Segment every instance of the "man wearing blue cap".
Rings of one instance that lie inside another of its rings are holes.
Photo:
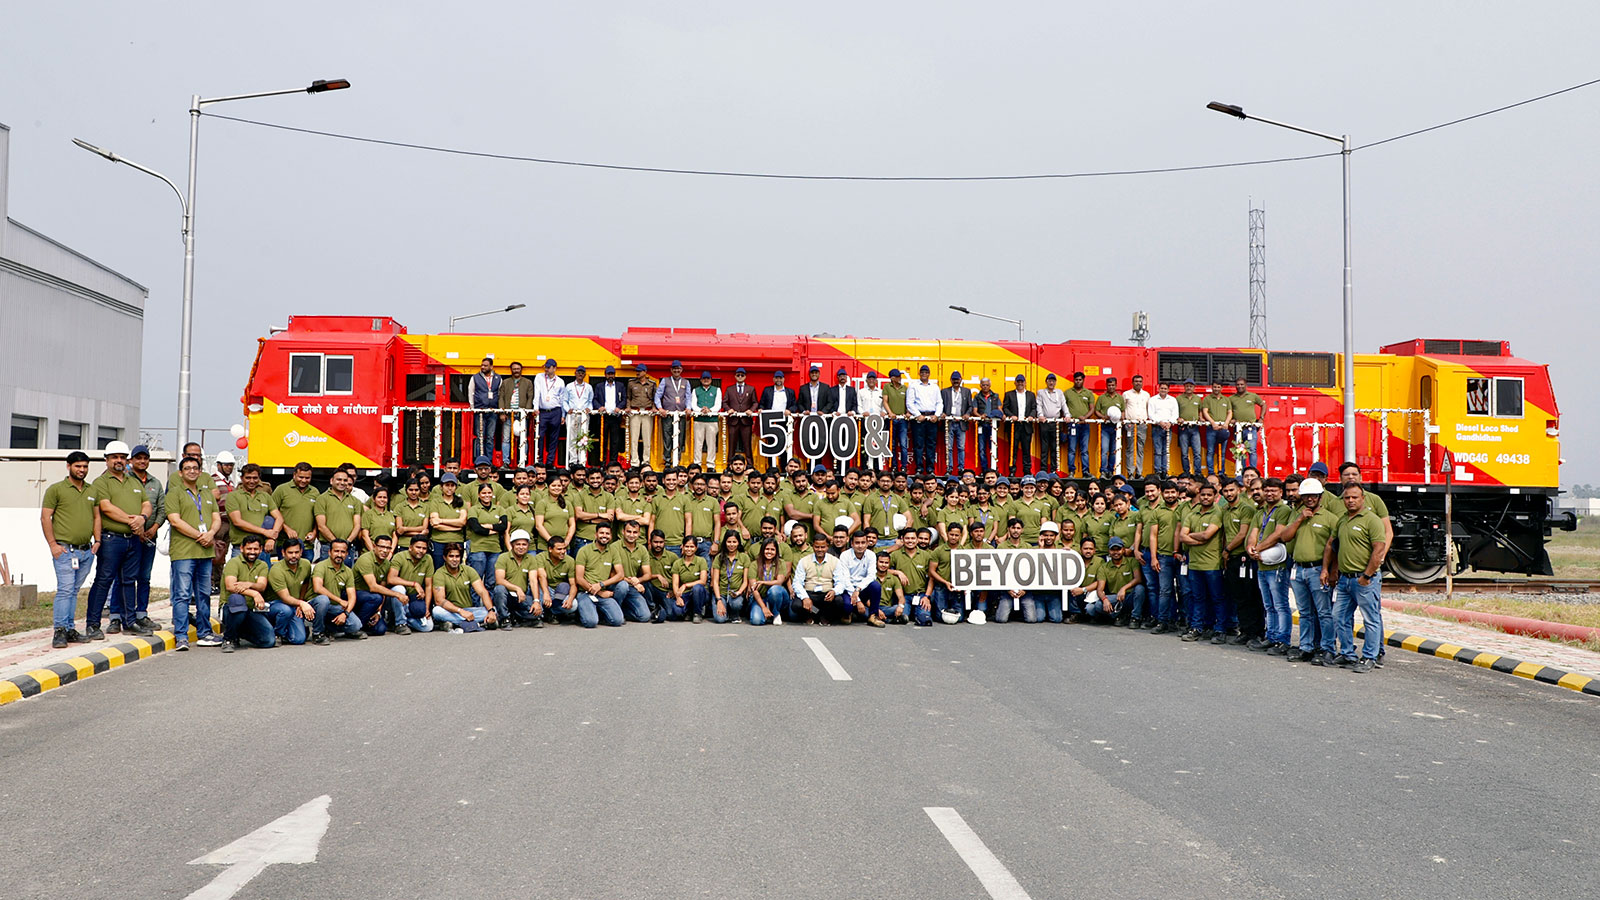
[[[567,458],[569,467],[586,466],[589,460],[589,421],[593,406],[593,387],[587,383],[586,366],[578,365],[574,372],[574,380],[563,389],[562,405],[566,421],[567,447]]]
[[[653,429],[655,405],[655,396],[658,385],[655,379],[648,374],[648,366],[640,361],[636,366],[636,373],[627,386],[627,408],[629,412],[627,452],[631,464],[636,467],[649,467],[652,459]]]
[[[682,361],[674,359],[670,367],[670,376],[659,383],[654,399],[655,405],[661,416],[663,467],[679,466],[686,439],[688,422],[686,414],[689,406],[691,387],[683,375]]]
[[[494,370],[494,359],[486,356],[480,363],[480,370],[471,377],[471,402],[474,424],[474,456],[494,453],[500,416],[494,411],[499,406],[502,379]]]
[[[708,468],[716,466],[718,447],[718,416],[722,409],[722,393],[720,387],[714,384],[710,370],[702,370],[697,384],[692,393],[692,405],[695,415],[693,427],[693,450],[692,459],[695,464],[703,464]]]
[[[958,474],[964,466],[967,429],[966,418],[973,415],[974,405],[971,390],[964,387],[962,376],[959,371],[953,371],[950,377],[950,385],[940,391],[941,411],[944,418],[945,474]]]
[[[562,397],[565,385],[563,381],[556,373],[557,363],[554,358],[545,359],[542,374],[535,381],[535,404],[538,410],[538,450],[539,462],[546,465],[556,465],[559,461],[558,448],[559,436],[564,416]]]
[[[730,414],[727,418],[727,441],[729,460],[740,454],[750,456],[753,418],[758,407],[758,398],[756,392],[747,382],[747,371],[743,366],[735,369],[735,382],[723,391],[724,408]]]
[[[604,370],[604,379],[594,387],[594,404],[596,412],[601,415],[601,462],[608,464],[614,461],[623,450],[623,421],[622,412],[626,404],[626,396],[623,384],[616,376],[616,366],[607,365]]]

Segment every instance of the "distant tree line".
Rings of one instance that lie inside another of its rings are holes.
[[[1587,484],[1579,484],[1573,486],[1570,490],[1571,496],[1576,499],[1600,499],[1600,487]]]

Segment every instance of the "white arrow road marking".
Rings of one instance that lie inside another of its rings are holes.
[[[832,678],[836,681],[848,681],[853,680],[827,648],[822,643],[818,638],[806,637],[802,640],[807,644]]]
[[[223,865],[229,867],[208,884],[190,895],[186,900],[229,900],[248,882],[272,864],[304,864],[316,861],[319,844],[330,823],[328,808],[332,797],[323,795],[219,849],[191,861],[189,865]]]
[[[1030,896],[969,826],[956,810],[946,807],[929,807],[924,810],[977,877],[984,888],[994,900],[1031,900]]]

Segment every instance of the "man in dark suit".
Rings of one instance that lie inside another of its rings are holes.
[[[1011,461],[1011,473],[1017,477],[1031,471],[1031,451],[1033,424],[1027,420],[1038,416],[1036,393],[1026,390],[1026,375],[1018,374],[1015,378],[1015,389],[1006,392],[1002,402],[1002,415],[1010,420],[1011,448],[1007,458]]]
[[[758,397],[755,389],[746,382],[746,368],[740,367],[735,370],[735,382],[723,390],[724,409],[730,414],[727,418],[728,457],[731,461],[734,453],[744,453],[748,458],[751,454],[751,438],[755,411],[758,407]]]
[[[826,412],[825,407],[832,392],[829,386],[820,380],[821,366],[813,363],[809,371],[810,379],[797,391],[797,407],[800,412],[807,413],[821,413]]]
[[[941,390],[941,412],[944,418],[945,475],[959,475],[964,466],[966,437],[968,426],[965,419],[973,415],[974,407],[972,392],[963,386],[962,374],[958,371],[951,373],[949,386]]]
[[[780,411],[789,413],[800,412],[799,398],[794,390],[785,387],[785,372],[775,371],[773,378],[773,384],[763,389],[760,398],[759,411]],[[781,452],[774,457],[775,462],[780,468],[788,464],[790,446],[787,441]],[[762,452],[757,446],[757,453]]]
[[[837,383],[829,391],[828,397],[821,411],[825,413],[854,413],[858,411],[858,401],[856,388],[849,384],[848,371],[845,367],[840,367],[836,372]]]

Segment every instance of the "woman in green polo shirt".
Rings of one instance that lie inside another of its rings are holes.
[[[370,498],[370,504],[362,513],[361,523],[362,527],[362,540],[368,550],[374,549],[376,539],[381,536],[387,536],[392,539],[396,536],[397,518],[390,505],[391,493],[387,487],[377,487]]]
[[[468,504],[466,530],[468,537],[468,549],[467,564],[480,574],[486,584],[493,584],[495,563],[502,548],[502,535],[504,531],[501,521],[501,511],[495,502],[494,483],[482,482],[477,489],[475,502]]]
[[[442,478],[439,497],[429,501],[429,523],[431,528],[432,550],[436,568],[443,567],[445,554],[449,546],[459,546],[465,543],[464,529],[468,517],[464,501],[457,494],[457,480],[453,474],[447,473]]]
[[[547,547],[554,537],[560,537],[570,549],[575,535],[577,522],[567,494],[567,478],[559,476],[550,482],[548,496],[536,506],[535,527],[541,539]]]
[[[526,531],[531,536],[529,554],[535,554],[545,544],[539,539],[536,525],[537,511],[533,499],[533,487],[525,485],[516,489],[514,502],[501,509],[507,520],[504,534],[508,535],[518,530]],[[509,552],[508,541],[505,550]]]
[[[726,531],[717,551],[710,561],[713,602],[712,616],[714,621],[725,624],[731,616],[735,621],[747,615],[751,625],[764,625],[772,616],[772,612],[755,588],[753,572],[743,551],[743,541],[737,531]]]

